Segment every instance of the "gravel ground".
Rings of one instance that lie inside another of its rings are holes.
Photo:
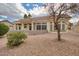
[[[45,33],[47,34],[33,35],[29,35],[27,39],[26,39],[24,43],[19,46],[12,49],[7,48],[6,45],[7,39],[5,38],[0,38],[0,55],[3,56],[5,55],[10,56],[73,56],[71,55],[75,56],[79,56],[79,34],[77,33],[61,33],[62,37],[62,41],[58,42],[60,41],[57,41],[56,37],[56,33]]]

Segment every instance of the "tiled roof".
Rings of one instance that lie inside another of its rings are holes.
[[[43,22],[52,21],[52,18],[54,17],[50,16],[43,16],[41,17],[37,17],[24,19],[19,19],[21,20],[16,21],[16,23],[25,23],[38,22]],[[72,18],[70,16],[66,15],[62,15],[61,18]]]

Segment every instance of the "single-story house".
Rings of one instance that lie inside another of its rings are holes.
[[[33,31],[42,31],[55,32],[56,31],[56,27],[54,26],[53,17],[47,16],[43,16],[41,17],[37,17],[31,18],[21,19],[15,22],[15,26],[14,24],[15,30],[20,30]],[[61,18],[60,22],[59,20],[60,30],[65,32],[68,31],[68,27],[69,21],[71,17],[68,15],[62,15]]]

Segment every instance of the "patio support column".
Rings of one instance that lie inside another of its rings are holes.
[[[22,22],[21,26],[21,30],[24,30],[24,24]]]
[[[19,27],[17,23],[16,27],[18,31],[19,29]]]
[[[67,32],[67,25],[65,23],[65,29]]]
[[[16,30],[16,26],[18,25],[14,24],[13,26],[13,30]]]
[[[62,20],[60,24],[61,24],[61,26],[60,30],[62,31]]]
[[[32,27],[31,25],[32,28],[32,32],[34,29],[34,25],[32,21]]]
[[[47,31],[50,32],[50,22],[47,22]]]
[[[29,30],[29,24],[27,24],[27,30]]]
[[[37,24],[34,25],[34,30],[37,30],[36,28],[37,26]]]
[[[54,23],[52,21],[52,31],[54,31]]]

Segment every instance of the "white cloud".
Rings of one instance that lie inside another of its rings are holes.
[[[18,3],[0,3],[0,15],[8,16],[14,18],[21,18],[24,13],[27,13],[27,9],[26,11],[25,9],[20,3],[16,4]]]
[[[33,9],[29,11],[32,15],[34,17],[47,15],[47,12],[45,8],[43,7],[34,7]]]
[[[20,11],[21,15],[24,15],[25,13],[28,14],[28,11],[19,3],[17,3],[16,6],[19,11]]]
[[[79,21],[79,17],[74,18],[76,17],[73,18],[69,21],[72,23],[78,22]]]
[[[38,4],[33,4],[34,7],[38,7]]]
[[[26,4],[26,6],[30,6],[30,4]]]
[[[40,7],[36,4],[33,4],[34,8],[32,10],[28,11],[21,5],[23,4],[17,3],[0,3],[0,15],[4,15],[1,17],[7,18],[8,15],[10,18],[18,19],[23,17],[22,16],[26,13],[27,15],[29,11],[32,15],[33,16],[42,16],[47,14],[47,13],[44,7]],[[28,4],[28,6],[29,6],[29,5]]]

